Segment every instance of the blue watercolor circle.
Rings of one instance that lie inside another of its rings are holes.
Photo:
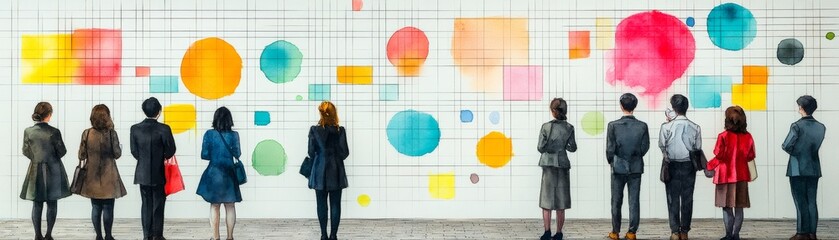
[[[686,20],[686,25],[690,27],[694,27],[695,25],[695,19],[692,17],[688,17]]]
[[[490,113],[489,118],[490,122],[497,125],[500,121],[500,113],[496,111],[494,111]]]
[[[405,110],[394,115],[389,122],[386,128],[386,132],[389,143],[400,153],[410,156],[422,156],[434,151],[439,145],[441,134],[438,121],[430,114],[413,110]]]
[[[747,9],[740,5],[733,3],[726,3],[717,6],[710,11],[707,20],[707,31],[713,44],[720,48],[733,51],[738,51],[743,49],[753,41],[757,33],[757,23],[752,13]]]
[[[470,110],[461,110],[460,113],[460,121],[463,123],[469,123],[473,121],[474,117],[473,112]]]
[[[303,56],[299,49],[292,43],[282,40],[278,40],[266,46],[263,50],[260,57],[260,69],[269,81],[276,83],[284,83],[293,81],[298,75],[300,73]]]

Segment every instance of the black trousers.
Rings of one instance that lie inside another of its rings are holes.
[[[142,203],[141,214],[141,218],[144,238],[163,237],[164,213],[166,197],[163,185],[141,185],[140,187]]]
[[[689,162],[670,162],[669,167],[671,178],[670,182],[666,183],[666,189],[669,221],[672,233],[687,233],[691,228],[695,184],[696,172],[693,163]]]
[[[638,229],[639,223],[640,208],[639,205],[639,198],[641,182],[641,174],[612,174],[611,179],[611,202],[612,224],[612,232],[619,233],[621,228],[623,196],[624,196],[624,189],[628,187],[629,221],[629,227],[628,232],[636,233]]]
[[[331,236],[337,236],[337,232],[340,224],[341,212],[341,201],[342,189],[330,191],[319,190],[315,190],[316,194],[317,212],[319,222],[322,236],[327,236],[326,228],[327,224],[327,211],[330,210],[331,226]],[[327,207],[327,201],[329,205]]]
[[[797,233],[810,234],[815,234],[817,229],[818,221],[818,211],[817,202],[816,202],[819,177],[789,177],[790,185],[793,198],[796,207],[797,227]]]

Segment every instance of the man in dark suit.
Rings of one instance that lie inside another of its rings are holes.
[[[816,233],[818,221],[818,211],[816,203],[818,180],[822,176],[820,165],[819,150],[825,136],[826,127],[811,116],[817,108],[816,99],[808,95],[800,97],[797,101],[802,118],[791,125],[789,133],[782,146],[783,150],[790,155],[787,172],[789,179],[793,198],[797,212],[797,233],[791,239],[817,239]]]
[[[143,101],[142,109],[147,118],[141,122],[132,126],[130,132],[131,153],[137,161],[135,172],[134,184],[140,184],[142,204],[141,216],[144,238],[146,240],[166,240],[163,236],[163,227],[166,196],[164,190],[166,180],[164,174],[164,161],[174,156],[176,148],[171,129],[168,125],[158,122],[157,119],[160,115],[162,107],[158,100],[153,97]]]
[[[638,228],[640,211],[639,204],[639,199],[641,180],[641,176],[644,170],[643,158],[648,151],[650,146],[649,133],[647,124],[635,118],[633,114],[638,102],[637,97],[630,93],[624,93],[619,100],[624,117],[609,123],[607,129],[607,146],[606,150],[607,160],[612,169],[611,182],[611,196],[612,230],[607,237],[611,239],[619,239],[624,188],[628,186],[630,221],[626,239],[636,240],[636,232]]]

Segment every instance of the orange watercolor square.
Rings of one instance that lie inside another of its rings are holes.
[[[569,31],[569,59],[575,59],[588,58],[590,55],[590,31]]]
[[[768,78],[769,74],[767,66],[746,65],[742,67],[743,79],[742,84],[768,84]]]

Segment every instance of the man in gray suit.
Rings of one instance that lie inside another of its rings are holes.
[[[797,233],[790,239],[794,240],[801,239],[817,239],[816,234],[818,219],[818,211],[816,202],[818,181],[822,175],[820,165],[819,150],[825,136],[826,127],[811,116],[817,108],[816,99],[808,95],[803,95],[796,101],[799,106],[799,112],[802,118],[792,124],[789,133],[781,147],[790,155],[787,172],[789,178],[791,190],[797,213]]]
[[[649,132],[647,124],[635,118],[633,114],[638,102],[636,96],[630,93],[625,93],[620,98],[619,102],[624,116],[619,119],[609,123],[607,129],[607,143],[606,152],[607,160],[612,169],[611,182],[611,194],[612,230],[607,237],[611,239],[620,239],[619,234],[621,226],[621,213],[624,188],[628,186],[630,218],[628,231],[625,239],[632,240],[636,239],[636,234],[639,224],[639,200],[641,177],[644,171],[644,163],[643,158],[648,151],[650,146]]]

